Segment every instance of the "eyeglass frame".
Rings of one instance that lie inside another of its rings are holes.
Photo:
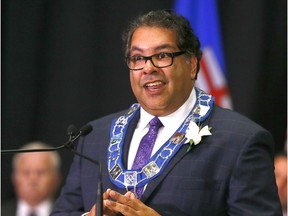
[[[180,51],[176,52],[163,52],[151,55],[152,56],[139,56],[137,57],[142,57],[143,59],[141,60],[145,60],[144,66],[142,68],[132,69],[129,67],[129,59],[135,56],[127,56],[125,59],[127,66],[129,69],[134,71],[141,70],[145,67],[145,63],[146,64],[148,60],[150,60],[153,66],[157,68],[163,68],[168,67],[172,65],[173,65],[174,61],[174,57],[182,55],[186,53],[186,51]],[[165,54],[163,53],[168,54],[168,56],[172,58],[171,63],[169,65],[163,66],[156,66],[153,61],[152,58],[155,56],[162,54]]]

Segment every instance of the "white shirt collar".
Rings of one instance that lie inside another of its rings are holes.
[[[23,200],[19,200],[18,202],[16,215],[19,216],[24,216],[29,215],[29,213],[33,210],[38,215],[45,216],[49,216],[51,212],[52,208],[52,203],[50,200],[46,200],[42,202],[38,205],[35,207],[31,207],[27,202]]]
[[[192,109],[196,101],[196,92],[194,88],[193,88],[190,94],[190,95],[184,104],[178,109],[174,112],[168,115],[163,117],[159,117],[160,121],[161,121],[164,127],[171,127],[173,122],[181,122],[180,124],[182,123]],[[140,130],[145,128],[148,127],[149,122],[151,121],[154,116],[145,111],[141,106],[140,111],[140,118],[137,126]]]

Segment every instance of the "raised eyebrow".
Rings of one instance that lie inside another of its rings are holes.
[[[131,47],[130,51],[128,52],[130,53],[134,51],[144,52],[143,51],[143,49],[136,47]]]

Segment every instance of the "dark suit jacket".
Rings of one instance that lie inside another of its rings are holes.
[[[274,216],[282,215],[275,180],[273,164],[273,153],[274,147],[271,134],[250,120],[232,111],[223,109],[215,106],[210,117],[203,123],[212,127],[212,135],[204,137],[200,143],[187,153],[188,145],[184,145],[177,153],[161,175],[149,182],[141,200],[149,206],[153,208],[162,215],[218,216],[230,215],[253,216]],[[79,215],[90,210],[96,199],[97,167],[90,162],[75,156],[67,181],[57,202],[55,210],[53,215]],[[112,120],[121,114],[116,113],[91,122],[94,131],[78,142],[78,151],[101,162],[103,166],[103,182],[104,190],[111,188],[125,194],[125,190],[117,188],[109,179],[107,168],[107,148],[109,141],[109,134]],[[126,165],[129,145],[135,127],[139,118],[139,115],[129,126],[125,140],[123,162]]]

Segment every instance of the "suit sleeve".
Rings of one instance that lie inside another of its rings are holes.
[[[273,158],[274,146],[271,134],[264,130],[261,130],[248,137],[239,154],[234,167],[230,181],[228,199],[228,215],[263,216],[277,216],[282,215],[277,189],[274,172]]]

